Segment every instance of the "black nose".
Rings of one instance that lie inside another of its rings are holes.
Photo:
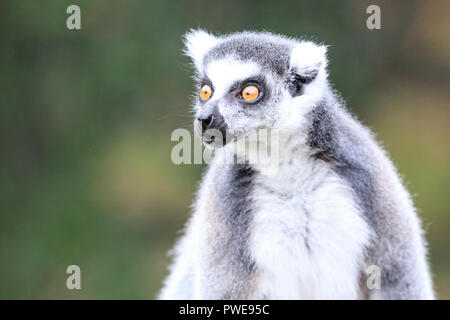
[[[196,119],[201,122],[202,126],[202,128],[203,132],[208,129],[212,125],[214,120],[214,117],[211,113],[210,115],[204,116],[200,116],[200,117]]]

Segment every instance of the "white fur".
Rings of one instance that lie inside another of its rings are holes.
[[[254,119],[242,116],[236,112],[237,108],[232,104],[220,102],[224,95],[229,91],[230,87],[238,81],[245,80],[261,73],[260,66],[253,62],[248,61],[244,62],[237,60],[232,57],[226,57],[228,58],[213,61],[209,63],[205,72],[212,83],[214,88],[214,93],[210,100],[212,102],[219,100],[219,110],[227,123],[229,132],[234,132],[234,129],[239,128],[250,128],[254,126]],[[267,75],[267,80],[270,81],[270,74]]]
[[[255,180],[255,188],[251,194],[254,216],[250,226],[249,246],[257,271],[254,289],[249,299],[354,299],[361,298],[359,290],[359,277],[364,265],[364,248],[370,241],[370,230],[353,199],[352,189],[330,169],[326,163],[318,164],[310,159],[307,154],[302,151],[286,149],[288,156],[281,159],[283,164],[278,172],[273,175],[262,170]],[[183,239],[177,247],[179,257],[172,269],[164,290],[160,297],[164,299],[205,299],[211,295],[212,287],[205,287],[199,275],[205,275],[204,265],[210,259],[207,238],[209,225],[208,202],[210,184],[216,182],[208,178],[199,194],[199,204],[188,226],[187,232],[190,236]],[[189,267],[193,268],[192,284],[187,288],[180,285],[181,279],[185,278]],[[289,164],[290,159],[295,160]]]
[[[200,72],[202,69],[202,60],[205,54],[214,46],[219,42],[219,39],[203,30],[192,30],[185,35],[185,43],[186,47],[185,52],[191,58],[195,65]]]
[[[294,47],[291,53],[290,60],[290,66],[300,75],[311,72],[315,70],[319,70],[319,74],[321,72],[326,73],[326,67],[327,63],[326,54],[326,46],[318,45],[312,42],[304,41],[306,42],[301,42]]]
[[[286,92],[279,106],[280,110],[279,113],[280,117],[273,127],[278,127],[292,131],[307,127],[305,117],[323,98],[325,94],[329,91],[329,87],[327,79],[328,75],[326,70],[327,62],[325,46],[320,46],[311,42],[301,42],[292,49],[290,60],[290,68],[296,73],[300,75],[311,72],[316,71],[317,75],[315,79],[304,88],[303,94],[293,98]]]
[[[293,98],[286,92],[284,92],[284,96],[279,104],[279,115],[277,120],[273,125],[274,128],[284,129],[284,131],[293,132],[297,130],[301,130],[307,128],[307,121],[306,116],[324,96],[328,89],[328,85],[322,72],[305,89],[304,94]]]
[[[211,98],[211,101],[216,100],[220,100],[222,97],[236,81],[243,80],[259,73],[261,68],[254,62],[243,62],[230,58],[215,60],[208,64],[206,74],[213,84],[215,92]]]
[[[353,200],[353,194],[350,187],[323,163],[318,165],[301,152],[293,155],[294,159],[291,165],[285,163],[274,176],[262,174],[258,176],[253,196],[255,207],[255,213],[251,228],[250,245],[252,255],[256,262],[256,267],[260,272],[255,298],[265,297],[271,299],[355,299],[359,297],[359,278],[364,259],[363,252],[370,239],[370,229],[362,217],[359,209]],[[286,198],[280,197],[279,194],[285,194]],[[307,238],[309,249],[304,239]],[[270,191],[264,186],[270,186]]]

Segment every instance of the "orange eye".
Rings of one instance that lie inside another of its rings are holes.
[[[208,100],[212,95],[212,90],[210,86],[205,84],[201,89],[201,91],[200,95],[202,100]]]
[[[258,98],[259,94],[259,92],[258,88],[252,85],[249,85],[243,89],[241,94],[244,100],[248,101],[249,102],[253,101]]]

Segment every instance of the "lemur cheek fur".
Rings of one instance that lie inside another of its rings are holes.
[[[175,248],[174,261],[159,297],[166,299],[433,299],[434,295],[427,260],[427,253],[420,220],[409,195],[390,160],[367,128],[349,113],[342,99],[332,88],[328,80],[326,46],[264,32],[247,32],[216,36],[201,30],[192,30],[185,36],[186,54],[192,59],[199,82],[206,77],[208,86],[202,88],[195,127],[197,135],[212,127],[244,136],[256,128],[279,129],[278,170],[272,171],[257,163],[229,163],[226,159],[226,148],[216,149],[215,156],[202,180],[192,212],[184,233]],[[372,289],[367,286],[367,269],[373,266],[379,267],[381,289]]]

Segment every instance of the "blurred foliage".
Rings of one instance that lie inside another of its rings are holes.
[[[213,32],[226,33],[246,29],[265,30],[322,41],[329,45],[330,77],[355,114],[376,132],[398,167],[412,193],[427,230],[436,290],[440,298],[450,298],[450,232],[449,203],[450,171],[449,126],[450,30],[448,20],[450,2],[446,1],[229,1],[212,4],[208,1],[60,1],[2,0],[0,6],[0,298],[154,298],[161,285],[169,261],[167,253],[187,217],[202,169],[200,165],[176,166],[170,162],[171,132],[178,127],[191,128],[190,97],[192,85],[189,61],[182,54],[182,35],[190,28],[201,27]],[[76,3],[82,8],[82,30],[72,32],[66,28],[66,6]],[[366,9],[369,4],[379,4],[382,11],[382,30],[372,32],[366,28]],[[66,266],[78,264],[82,271],[82,290],[68,291],[65,286]]]

